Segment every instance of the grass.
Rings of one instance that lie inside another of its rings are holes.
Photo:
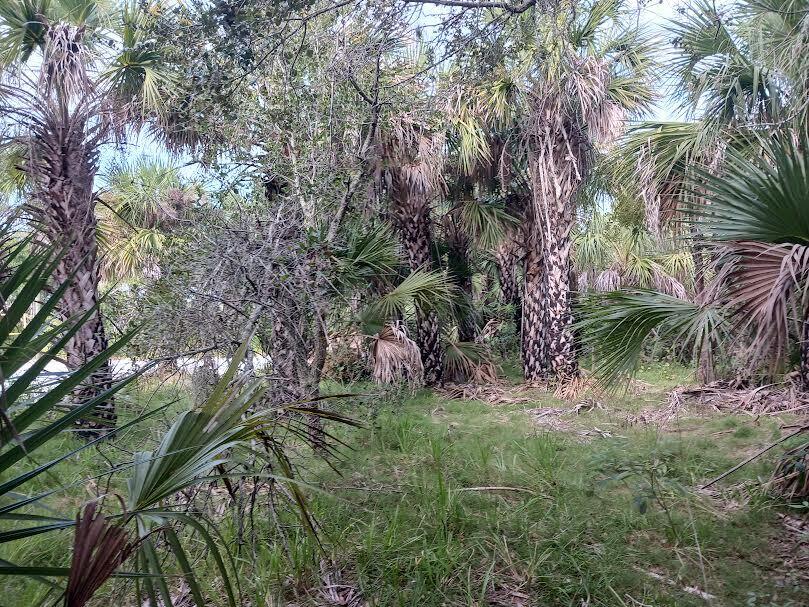
[[[482,402],[448,400],[424,390],[412,395],[359,398],[336,406],[366,423],[363,430],[336,429],[352,449],[345,449],[336,471],[303,453],[297,460],[307,471],[309,506],[320,525],[321,549],[290,511],[280,511],[277,525],[263,508],[237,532],[238,521],[226,514],[219,529],[236,556],[242,592],[251,606],[324,604],[324,575],[342,584],[330,590],[346,599],[353,592],[377,606],[602,606],[647,605],[662,606],[739,605],[793,607],[806,604],[805,591],[784,566],[776,550],[782,531],[778,515],[786,509],[758,489],[758,478],[767,478],[779,449],[724,480],[712,495],[696,488],[780,434],[778,419],[716,415],[681,418],[668,429],[624,423],[628,415],[663,402],[665,389],[688,380],[686,370],[658,365],[641,373],[648,389],[639,397],[624,395],[605,402],[603,408],[571,417],[566,431],[550,431],[536,424],[528,411],[534,407],[568,406],[540,393],[533,402],[493,406]],[[69,546],[69,534],[51,534],[18,548],[13,558],[58,562]],[[30,605],[36,585],[14,582],[0,600],[3,606]],[[71,462],[61,478],[76,478],[90,461]],[[213,569],[202,558],[195,564],[201,578],[214,580]],[[165,388],[154,400],[168,402],[176,397]],[[98,605],[109,605],[112,589],[99,595]],[[128,440],[149,441],[149,428]]]

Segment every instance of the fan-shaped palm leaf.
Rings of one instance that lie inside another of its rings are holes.
[[[601,385],[608,387],[619,385],[621,379],[633,374],[639,363],[645,340],[655,332],[664,340],[671,343],[692,343],[697,357],[702,351],[722,342],[723,330],[723,317],[720,309],[710,305],[701,306],[672,296],[652,291],[635,290],[613,292],[588,298],[583,307],[577,327],[581,332],[583,343],[592,348],[594,364],[593,375]]]

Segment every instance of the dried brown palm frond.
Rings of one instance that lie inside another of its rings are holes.
[[[640,191],[644,214],[644,227],[657,239],[661,238],[661,197],[660,188],[655,178],[655,160],[648,144],[640,147],[636,163],[636,170],[637,184]]]
[[[66,607],[82,607],[87,604],[95,593],[115,572],[132,553],[138,543],[129,541],[126,530],[114,524],[108,523],[104,516],[97,511],[97,503],[89,503],[82,514],[77,514],[73,546],[73,552],[67,586],[65,603]]]
[[[495,337],[502,328],[503,322],[494,318],[490,318],[475,338],[476,343],[484,343]]]
[[[620,273],[615,268],[609,268],[598,274],[593,284],[594,289],[599,292],[605,292],[618,290],[621,286],[622,282]]]
[[[684,285],[676,278],[666,273],[660,266],[656,264],[653,279],[655,289],[660,292],[676,297],[683,300],[688,301],[689,299],[688,293]]]
[[[84,95],[93,91],[93,84],[87,73],[87,66],[91,63],[90,53],[84,41],[85,27],[64,23],[54,23],[47,27],[43,56],[40,73],[40,81],[41,89],[48,95],[54,93],[65,98]]]
[[[585,394],[594,389],[594,383],[592,379],[583,374],[569,378],[562,378],[558,381],[554,391],[554,397],[567,401],[579,400]]]
[[[486,345],[479,343],[454,340],[448,340],[446,345],[444,362],[446,379],[456,382],[489,383],[496,382],[501,371],[490,350]]]
[[[443,171],[444,136],[442,132],[434,132],[425,124],[406,114],[390,121],[389,129],[383,138],[381,144],[383,159],[388,168],[386,178],[391,182],[396,179],[400,180],[410,194],[428,197],[442,194],[446,188]]]
[[[377,384],[391,384],[402,381],[406,381],[412,385],[418,385],[422,382],[424,371],[420,351],[416,343],[409,338],[404,327],[398,323],[392,323],[384,326],[382,330],[375,336],[372,348],[373,370],[372,376]]]
[[[756,328],[756,337],[751,355],[756,360],[774,353],[784,353],[789,335],[790,314],[794,307],[798,307],[798,317],[803,319],[803,311],[806,307],[807,287],[809,280],[809,246],[798,244],[770,244],[758,242],[729,243],[727,254],[733,257],[733,265],[729,275],[730,291],[728,305],[739,309],[739,323],[744,326],[751,325]]]

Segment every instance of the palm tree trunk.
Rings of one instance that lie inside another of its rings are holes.
[[[800,383],[801,390],[805,392],[809,392],[809,308],[804,315],[802,325],[802,329],[800,347],[800,365],[799,369]]]
[[[545,341],[545,324],[544,313],[545,305],[543,256],[539,245],[540,237],[537,233],[538,229],[532,222],[528,228],[528,233],[526,237],[526,253],[524,259],[524,292],[522,300],[521,341],[521,354],[524,378],[528,381],[536,381],[546,379],[548,370],[547,352]]]
[[[395,222],[408,258],[409,266],[412,271],[432,268],[432,241],[430,227],[429,204],[420,196],[413,196],[397,187],[393,193],[395,216]],[[443,365],[440,341],[440,327],[438,317],[434,310],[418,310],[417,311],[416,342],[420,350],[426,385],[437,385],[441,383],[443,374]]]
[[[508,234],[504,240],[494,251],[495,260],[503,303],[514,307],[514,319],[516,331],[519,335],[521,328],[522,315],[521,302],[517,279],[518,247],[511,234]]]
[[[573,317],[572,312],[572,294],[570,280],[571,273],[570,252],[571,248],[570,227],[564,217],[557,216],[558,223],[550,227],[545,236],[543,250],[545,258],[544,291],[545,299],[546,343],[549,369],[558,378],[572,378],[578,374],[578,362],[574,334],[572,328]]]
[[[460,294],[463,299],[458,310],[458,336],[460,341],[473,342],[477,333],[477,327],[472,313],[473,309],[473,290],[471,265],[469,257],[469,239],[459,226],[454,226],[449,230],[448,247],[448,272],[460,290]]]
[[[44,118],[33,130],[27,169],[35,185],[32,212],[45,239],[51,245],[64,248],[65,253],[54,273],[55,284],[70,283],[58,307],[58,314],[62,320],[72,319],[90,312],[90,317],[65,346],[66,363],[70,370],[76,370],[105,350],[108,344],[99,307],[98,290],[100,279],[96,233],[95,198],[93,183],[97,167],[98,141],[87,135],[87,115],[77,110],[71,114],[67,107],[58,106],[44,113]],[[74,394],[75,402],[82,403],[103,393],[112,386],[112,370],[109,363],[103,363]],[[83,433],[89,437],[97,436],[105,428],[115,425],[116,417],[113,399],[109,398],[97,406],[93,418],[77,422]]]

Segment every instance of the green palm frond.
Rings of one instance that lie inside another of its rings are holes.
[[[337,248],[333,251],[333,256],[337,264],[337,279],[342,283],[357,286],[367,285],[372,279],[386,280],[396,274],[397,268],[401,265],[400,246],[397,239],[388,226],[382,224],[363,233],[353,232],[345,245]]]
[[[602,214],[596,214],[579,230],[574,235],[573,242],[574,262],[578,272],[586,272],[590,270],[601,270],[611,265],[615,260],[615,251],[612,239],[609,234],[610,226],[608,219]]]
[[[161,161],[142,158],[129,163],[121,162],[115,164],[105,176],[108,187],[107,198],[114,213],[123,221],[132,226],[152,227],[163,219],[175,220],[182,209],[175,208],[187,202],[181,199],[187,192],[176,167]]]
[[[108,252],[104,260],[104,264],[107,268],[106,277],[113,280],[132,280],[142,273],[153,276],[159,272],[155,266],[158,258],[165,246],[167,236],[156,229],[142,228],[134,231],[122,242],[107,244]]]
[[[594,46],[598,32],[612,20],[616,18],[623,2],[622,0],[595,0],[583,13],[583,18],[581,18],[579,23],[574,26],[571,36],[571,42],[575,47]]]
[[[482,249],[491,249],[503,239],[508,228],[516,224],[516,218],[509,214],[501,203],[493,201],[472,198],[463,202],[460,208],[460,219],[462,227],[478,244]]]
[[[706,204],[691,207],[698,227],[707,238],[718,241],[757,241],[774,244],[785,243],[809,245],[809,205],[806,200],[809,193],[809,164],[805,151],[809,142],[805,136],[798,142],[788,136],[784,136],[777,140],[761,140],[759,156],[751,156],[730,149],[721,176],[702,170],[697,171],[696,182],[690,187],[704,191]]]
[[[111,89],[119,99],[140,107],[143,116],[150,112],[159,114],[165,110],[165,100],[173,88],[175,80],[153,40],[145,38],[145,34],[149,31],[150,7],[156,3],[143,7],[137,3],[133,2],[124,7],[120,36],[122,43],[121,50],[102,75],[102,79],[108,82]]]
[[[699,110],[706,121],[725,124],[736,118],[744,119],[762,117],[769,119],[777,118],[782,107],[781,78],[754,54],[746,37],[747,29],[738,26],[727,10],[718,8],[716,3],[705,0],[696,0],[668,27],[675,38],[677,50],[672,62],[672,68],[686,86],[687,94],[683,100],[686,105]]]
[[[17,198],[23,194],[28,184],[28,177],[24,169],[26,156],[26,150],[24,145],[5,145],[0,150],[0,194],[10,199]]]
[[[453,133],[452,140],[455,144],[458,162],[463,172],[467,175],[472,175],[479,164],[487,164],[491,162],[492,158],[487,131],[479,116],[466,100],[459,100],[455,109],[450,113],[450,121]]]
[[[446,339],[444,346],[444,372],[447,380],[459,382],[470,382],[480,383],[496,381],[501,371],[489,347],[481,343],[460,341],[453,339]]]
[[[456,288],[446,275],[438,271],[416,270],[406,277],[396,288],[380,297],[377,301],[372,304],[372,309],[383,318],[391,319],[405,314],[412,305],[421,310],[445,310],[451,307]]]
[[[586,299],[580,313],[580,319],[576,325],[582,336],[582,343],[592,349],[594,365],[593,372],[595,378],[603,386],[614,387],[633,374],[637,369],[646,339],[655,334],[666,343],[692,343],[696,357],[705,349],[722,342],[724,320],[721,310],[711,305],[699,305],[668,295],[648,290],[613,291]]]
[[[51,3],[50,0],[12,0],[0,3],[0,64],[4,67],[16,61],[26,62],[34,51],[44,47],[46,40],[46,33],[48,28]]]

